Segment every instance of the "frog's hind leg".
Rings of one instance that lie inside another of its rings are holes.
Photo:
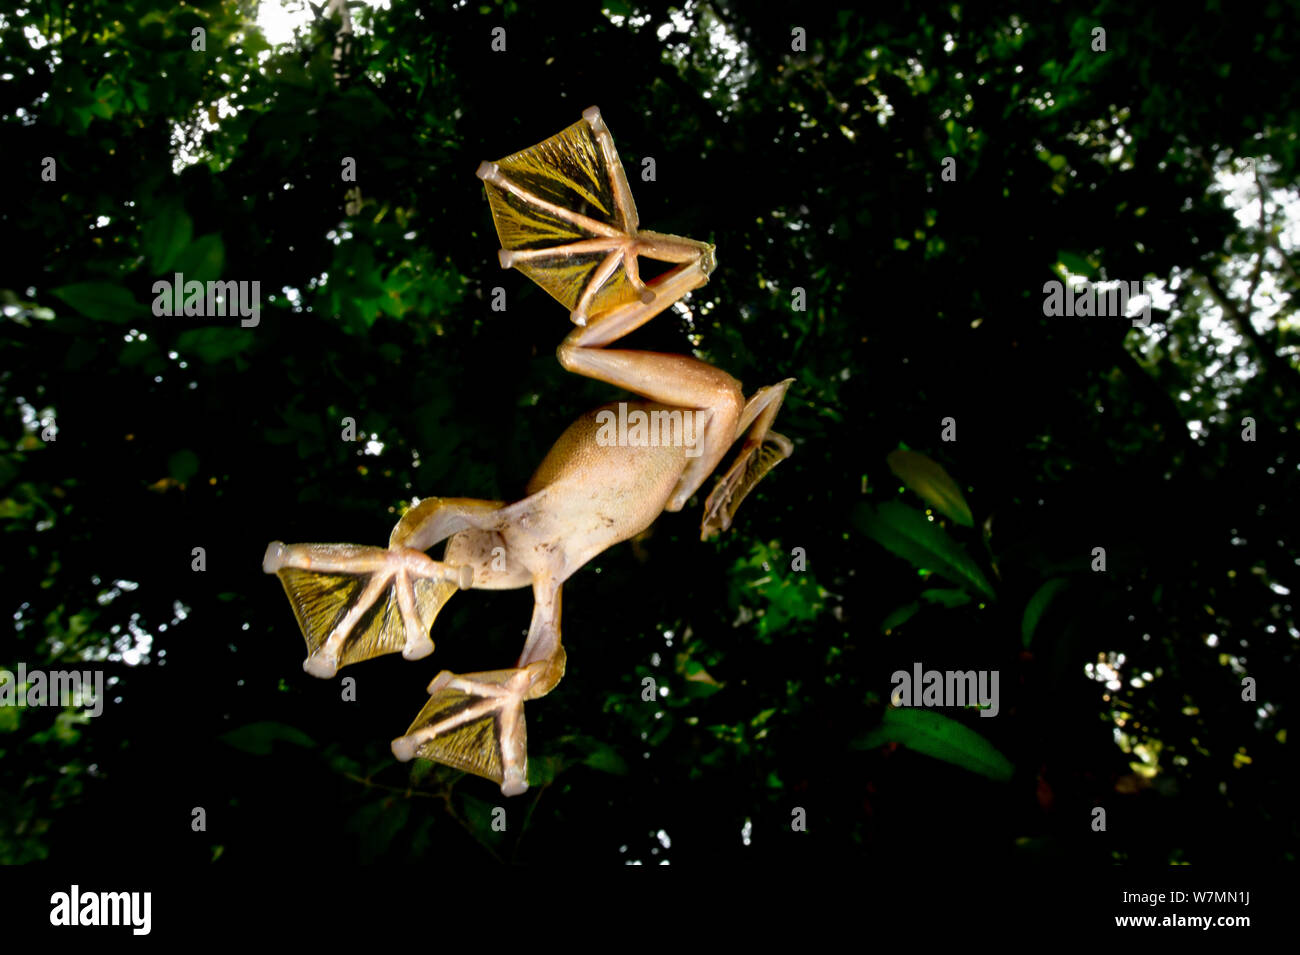
[[[495,781],[506,796],[522,794],[527,788],[527,738],[523,702],[544,696],[559,682],[565,670],[565,653],[560,640],[560,585],[547,579],[534,582],[534,612],[525,648],[515,668],[459,675],[443,670],[429,686],[430,698],[404,735],[391,743],[395,758],[405,762],[418,755]]]
[[[494,527],[493,514],[503,506],[499,502],[430,498],[410,509],[394,529],[387,548],[342,544],[269,544],[262,569],[280,577],[310,651],[303,668],[315,677],[332,678],[340,667],[397,651],[410,660],[421,659],[434,651],[429,634],[437,614],[456,591],[470,587],[475,577],[471,566],[434,560],[421,551],[462,529]]]
[[[701,527],[701,538],[706,540],[720,531],[728,529],[740,504],[761,478],[792,453],[793,445],[789,439],[770,429],[793,378],[760,389],[747,403],[736,430],[737,435],[749,429],[736,460],[720,480],[707,500]]]
[[[648,306],[617,309],[595,318],[591,324],[573,330],[558,347],[557,358],[566,370],[621,387],[641,396],[682,411],[681,429],[662,440],[683,445],[687,461],[682,476],[665,509],[678,512],[721,460],[736,437],[736,424],[743,415],[744,401],[740,383],[728,373],[691,356],[605,347],[639,326],[670,295],[664,295]],[[677,274],[691,288],[699,282],[688,271]],[[681,289],[670,294],[685,294]]]

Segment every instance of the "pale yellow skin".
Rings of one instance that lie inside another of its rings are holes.
[[[410,660],[433,652],[428,630],[435,613],[455,589],[534,588],[534,613],[523,651],[513,669],[458,675],[443,671],[429,686],[431,700],[407,734],[393,741],[393,752],[402,761],[420,755],[468,768],[439,749],[443,741],[487,715],[494,719],[496,746],[491,769],[469,768],[497,780],[506,796],[527,790],[523,702],[545,695],[560,681],[566,665],[560,630],[561,584],[598,553],[643,531],[664,511],[681,511],[735,441],[748,432],[739,456],[708,500],[702,533],[705,538],[727,527],[739,501],[754,483],[754,457],[766,441],[776,460],[790,454],[791,442],[769,429],[791,380],[761,389],[746,403],[738,380],[693,357],[605,348],[708,280],[714,261],[712,245],[638,230],[621,164],[612,171],[629,210],[622,239],[600,239],[601,249],[633,259],[641,254],[679,264],[643,289],[640,301],[589,316],[580,304],[571,315],[577,326],[558,348],[559,362],[570,371],[614,384],[649,400],[627,403],[623,410],[696,412],[697,442],[635,447],[602,439],[599,413],[620,411],[614,403],[584,414],[561,435],[529,481],[524,498],[511,504],[463,498],[430,498],[410,508],[394,529],[387,548],[272,543],[263,562],[267,573],[280,573],[292,600],[301,588],[293,571],[356,580],[355,595],[327,629],[314,634],[299,615],[312,652],[303,667],[315,676],[332,677],[340,666],[383,652],[401,651]],[[348,646],[354,629],[386,599],[397,615],[373,648],[358,652]],[[595,108],[584,114],[615,164],[618,158]],[[423,553],[445,539],[447,545],[441,562]],[[479,176],[493,182],[494,164],[483,164]],[[441,710],[439,700],[456,702],[458,708]]]

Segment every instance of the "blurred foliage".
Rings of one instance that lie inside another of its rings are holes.
[[[0,208],[7,249],[0,263],[0,528],[7,634],[0,666],[102,667],[110,684],[105,714],[0,706],[0,862],[74,858],[85,848],[181,861],[472,858],[517,861],[811,860],[904,852],[1159,862],[1295,858],[1297,835],[1285,745],[1296,681],[1297,358],[1291,307],[1298,285],[1283,207],[1295,201],[1300,81],[1286,51],[1300,19],[1295,3],[1269,3],[1240,16],[1211,1],[1169,12],[1144,4],[897,4],[875,10],[610,0],[556,15],[547,4],[402,2],[353,12],[358,32],[335,78],[335,23],[309,16],[294,43],[272,47],[254,25],[254,2],[91,0],[11,7],[0,15],[0,171],[17,199]],[[720,268],[684,311],[637,332],[636,347],[695,352],[754,386],[796,377],[778,424],[797,450],[746,503],[722,540],[698,542],[698,504],[597,558],[565,587],[566,678],[528,712],[532,791],[508,801],[490,783],[430,764],[397,765],[387,747],[418,710],[433,674],[509,665],[529,616],[528,592],[461,594],[437,620],[433,664],[386,659],[355,668],[356,703],[301,673],[302,643],[280,589],[258,566],[267,540],[379,543],[412,496],[514,497],[553,439],[609,387],[562,373],[552,355],[568,323],[519,273],[504,273],[475,165],[541,141],[597,103],[611,126],[646,227],[715,241]],[[1087,277],[1166,280],[1173,298],[1145,330],[1116,319],[1044,318],[1041,287],[1064,270]],[[888,710],[891,673],[925,666],[1001,671],[999,717]],[[152,316],[154,282],[173,274],[261,282],[261,321]],[[1088,829],[1096,805],[1110,814],[1106,834]],[[1259,680],[1258,702],[1242,702],[1242,677]],[[507,311],[488,308],[493,287],[506,288]],[[341,441],[349,417],[365,440]]]

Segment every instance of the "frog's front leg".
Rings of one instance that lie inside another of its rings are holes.
[[[287,544],[277,541],[269,545],[263,560],[264,571],[280,577],[310,651],[303,668],[315,677],[330,678],[343,666],[399,650],[409,660],[421,659],[434,651],[429,632],[439,611],[457,590],[471,587],[475,574],[468,562],[449,563],[432,559],[422,551],[466,528],[493,528],[500,502],[429,498],[409,510],[394,528],[387,548],[340,544]]]
[[[548,575],[534,582],[534,612],[524,650],[515,668],[458,675],[444,670],[429,684],[430,699],[403,736],[391,742],[395,758],[405,762],[416,755],[497,781],[506,797],[520,794],[527,790],[527,745],[524,702],[548,694],[564,675],[565,655],[560,636],[561,585]]]

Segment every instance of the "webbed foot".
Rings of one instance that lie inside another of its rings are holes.
[[[405,547],[382,548],[343,544],[286,544],[276,541],[268,546],[263,563],[264,572],[278,574],[292,605],[310,652],[303,669],[316,677],[330,678],[343,666],[399,650],[409,660],[421,659],[434,651],[429,633],[436,615],[453,593],[472,584],[472,568],[437,562],[420,551]]]
[[[519,795],[527,790],[527,740],[523,705],[536,681],[546,673],[545,664],[526,667],[459,675],[443,670],[428,687],[431,697],[404,735],[391,743],[395,758],[404,762],[418,756],[487,778],[499,784],[505,796]]]

